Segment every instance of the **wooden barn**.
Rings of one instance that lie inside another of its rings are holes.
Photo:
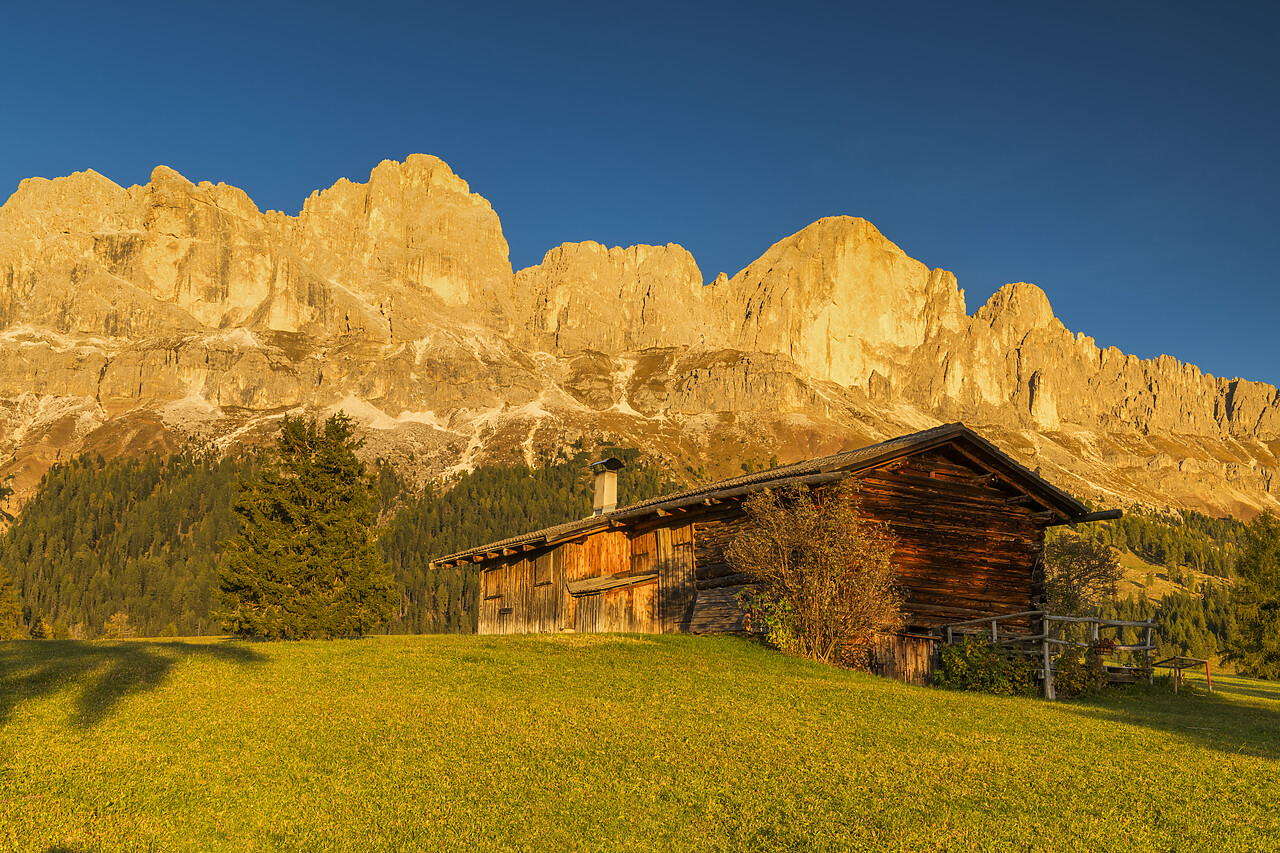
[[[936,625],[1038,609],[1044,590],[1040,560],[1047,526],[1093,520],[1086,507],[1019,464],[963,424],[945,425],[859,449],[753,473],[624,507],[616,507],[616,459],[597,463],[596,516],[470,549],[436,561],[438,565],[476,564],[481,571],[478,631],[485,634],[555,632],[709,633],[742,630],[742,615],[734,600],[748,580],[725,563],[724,550],[745,518],[741,502],[755,490],[801,484],[817,487],[851,477],[860,480],[861,510],[867,517],[888,522],[897,540],[894,563],[905,594],[903,635],[885,640],[878,656],[883,673],[917,681],[931,646],[927,635]]]

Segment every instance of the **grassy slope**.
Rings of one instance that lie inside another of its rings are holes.
[[[919,688],[794,661],[732,638],[554,637],[394,636],[357,642],[266,644],[0,642],[0,850],[836,850],[1272,850],[1280,834],[1280,693],[1270,684],[1231,679],[1215,697],[1141,690],[1074,704],[985,697]]]
[[[1148,562],[1141,557],[1130,552],[1119,552],[1118,560],[1123,572],[1123,577],[1118,586],[1117,597],[1122,600],[1130,593],[1137,599],[1143,591],[1151,602],[1159,602],[1168,594],[1176,592],[1186,593],[1191,585],[1185,586],[1176,584],[1169,580],[1168,569],[1164,566]],[[1204,582],[1219,584],[1232,582],[1227,579],[1212,577],[1187,568],[1187,573],[1193,578],[1196,589]],[[1153,574],[1153,583],[1151,587],[1147,587],[1145,582],[1147,573]]]

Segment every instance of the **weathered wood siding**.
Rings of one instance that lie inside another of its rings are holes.
[[[871,471],[861,478],[861,510],[867,517],[887,522],[897,539],[894,560],[899,581],[906,592],[904,607],[908,626],[917,629],[993,614],[1033,610],[1034,599],[1041,592],[1036,574],[1044,537],[1043,527],[1031,510],[1018,503],[1019,492],[955,452],[940,451],[912,457],[892,470]]]
[[[945,449],[912,457],[892,467],[862,474],[859,498],[864,516],[888,523],[898,542],[893,557],[900,585],[907,595],[904,604],[906,627],[918,630],[986,615],[1032,610],[1043,588],[1038,566],[1044,539],[1043,527],[1031,510],[1018,503],[1021,493],[953,449]],[[699,593],[690,630],[699,633],[742,631],[741,615],[733,599],[748,581],[725,562],[724,553],[745,518],[738,503],[721,505],[700,516],[695,523],[695,581]]]
[[[490,563],[483,572],[478,630],[482,634],[556,632],[560,631],[661,633],[687,630],[694,602],[692,530],[688,527],[652,527],[645,531],[626,529],[599,531],[581,541],[568,542],[534,555],[507,558]],[[571,594],[570,583],[628,572],[653,574],[650,579],[598,592]]]
[[[743,631],[743,614],[736,601],[736,595],[746,587],[747,579],[725,561],[725,551],[744,522],[745,517],[738,503],[730,503],[718,506],[700,516],[692,526],[694,541],[696,598],[689,630],[693,633],[729,633]]]
[[[872,646],[870,668],[875,674],[912,684],[923,686],[928,684],[933,671],[934,654],[937,638],[912,635],[880,634],[875,637]]]
[[[658,609],[660,616],[662,633],[687,632],[693,612],[696,592],[694,572],[693,525],[685,523],[678,526],[664,526],[653,530],[654,545],[653,558],[659,573]]]

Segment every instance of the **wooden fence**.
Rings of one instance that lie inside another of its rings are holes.
[[[1039,660],[1045,698],[1052,700],[1056,698],[1054,686],[1054,659],[1066,647],[1089,648],[1105,638],[1100,635],[1103,630],[1119,630],[1127,627],[1145,630],[1142,644],[1107,643],[1111,651],[1143,652],[1146,664],[1141,670],[1150,683],[1152,676],[1151,651],[1155,649],[1153,633],[1155,624],[1151,619],[1139,621],[1109,620],[1093,617],[1052,616],[1041,609],[947,624],[940,629],[943,642],[949,644],[955,641],[957,635],[972,635],[985,629],[990,631],[990,642],[1018,647],[1027,652],[1036,654]],[[1113,681],[1135,681],[1139,670],[1133,667],[1108,666],[1108,673]],[[1068,638],[1068,626],[1075,624],[1087,626],[1088,641]]]

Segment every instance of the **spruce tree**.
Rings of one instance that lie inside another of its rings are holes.
[[[244,484],[234,509],[242,518],[242,533],[228,544],[220,574],[224,608],[221,614],[225,628],[240,636],[268,639],[292,639],[360,636],[385,624],[395,612],[396,594],[390,570],[375,551],[373,529],[376,490],[355,452],[359,447],[351,419],[339,412],[325,421],[322,428],[313,420],[285,417],[275,453],[254,480]]]
[[[1268,511],[1256,517],[1247,529],[1245,547],[1236,564],[1238,580],[1231,594],[1238,631],[1224,659],[1235,663],[1240,674],[1267,679],[1280,679],[1280,521]]]

